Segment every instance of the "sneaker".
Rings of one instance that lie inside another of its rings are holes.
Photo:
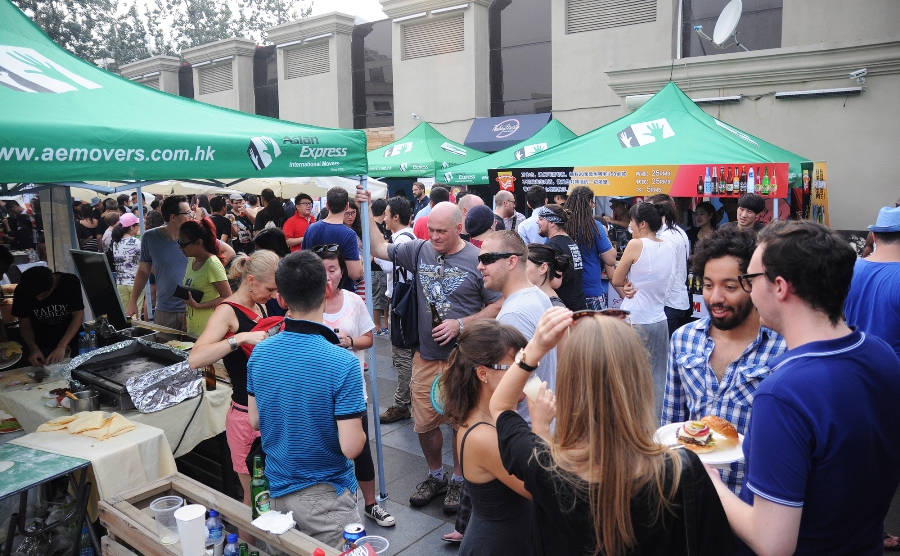
[[[452,481],[448,481],[447,490],[444,502],[444,513],[449,515],[456,514],[458,510],[461,496],[462,482]]]
[[[388,328],[381,328],[375,332],[375,335],[382,336],[383,336],[387,335],[389,331]]]
[[[370,508],[365,508],[364,511],[365,515],[376,521],[377,524],[383,527],[393,527],[396,523],[395,518],[376,503]]]
[[[447,490],[448,486],[448,480],[445,474],[444,480],[439,480],[429,474],[427,479],[416,486],[416,491],[409,499],[410,504],[415,507],[421,507],[426,505],[432,500]],[[457,494],[457,502],[459,498]]]
[[[411,418],[411,413],[408,407],[393,405],[380,415],[379,419],[381,424],[387,424]]]

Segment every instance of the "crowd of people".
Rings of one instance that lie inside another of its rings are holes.
[[[127,315],[146,313],[143,292],[150,281],[155,322],[199,336],[188,362],[198,368],[223,359],[234,389],[225,427],[233,464],[249,504],[248,456],[264,450],[274,509],[292,512],[300,530],[329,545],[340,545],[344,525],[361,521],[355,501],[360,490],[366,516],[382,527],[394,526],[397,520],[377,503],[368,428],[365,354],[378,336],[389,336],[398,382],[393,404],[378,417],[383,424],[411,419],[427,466],[408,503],[421,508],[440,498],[445,513],[456,514],[455,531],[443,536],[464,554],[877,554],[900,544],[882,525],[900,480],[900,418],[893,402],[900,392],[900,207],[882,209],[872,227],[874,252],[861,260],[839,235],[818,224],[802,221],[761,223],[766,202],[754,193],[740,196],[728,217],[704,201],[687,217],[669,195],[613,199],[610,216],[597,216],[593,191],[577,186],[565,197],[532,186],[526,194],[529,215],[517,211],[515,196],[503,190],[490,199],[415,183],[412,200],[399,196],[374,201],[360,187],[354,197],[339,187],[328,191],[323,212],[313,216],[314,199],[304,194],[286,202],[267,189],[259,196],[171,196],[153,201],[142,236],[126,199],[82,204],[77,228],[82,248],[109,252]],[[659,427],[696,421],[719,416],[740,432],[744,457],[719,470],[672,438],[654,436]],[[699,281],[708,317],[695,319],[688,275]],[[451,424],[453,469],[444,471],[444,423]],[[38,300],[65,284],[51,274],[31,296]],[[364,274],[362,222],[367,221],[372,273]],[[364,280],[370,280],[374,315],[366,311]],[[17,292],[16,312],[27,319],[29,304]],[[612,308],[605,278],[623,301]],[[37,347],[52,359],[57,346]]]

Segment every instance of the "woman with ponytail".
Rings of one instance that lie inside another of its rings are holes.
[[[227,440],[230,450],[233,469],[238,475],[243,491],[243,503],[250,506],[251,476],[246,463],[253,442],[260,434],[250,426],[247,410],[248,399],[247,386],[247,367],[248,355],[240,347],[246,345],[254,346],[267,337],[265,331],[252,331],[259,320],[269,316],[265,309],[265,303],[276,296],[275,274],[280,259],[274,252],[266,250],[259,250],[250,255],[240,255],[231,266],[230,274],[239,281],[238,289],[217,306],[191,352],[188,362],[191,368],[198,368],[210,365],[221,359],[231,381],[232,388],[231,403],[225,419]],[[240,538],[246,541],[252,540],[248,532],[240,531]]]
[[[458,339],[458,345],[450,354],[447,368],[440,379],[444,405],[444,415],[456,430],[455,439],[464,480],[464,488],[472,504],[472,515],[465,530],[459,555],[533,555],[530,495],[521,480],[508,473],[501,460],[495,423],[490,411],[490,398],[509,367],[513,365],[515,354],[527,344],[525,337],[515,328],[492,319],[484,319],[466,327]],[[537,412],[550,407],[547,402],[540,409],[530,405]],[[550,419],[535,420],[549,425]],[[549,427],[538,434],[549,435]]]
[[[658,417],[661,413],[666,379],[669,334],[665,306],[666,293],[675,263],[675,252],[671,245],[656,236],[663,223],[661,207],[646,202],[632,206],[629,213],[632,236],[615,271],[612,281],[614,287],[626,289],[626,297],[622,302],[621,308],[630,311],[631,322],[638,331],[650,357],[650,364],[654,387],[655,410]]]
[[[532,243],[528,246],[528,257],[526,265],[526,275],[530,282],[536,286],[548,296],[553,306],[565,307],[565,305],[557,295],[555,289],[561,287],[563,276],[571,264],[571,256],[557,253],[552,247],[537,243]]]
[[[140,229],[138,218],[129,212],[121,217],[116,225],[111,230],[111,247],[118,292],[122,301],[123,307],[127,307],[130,300],[136,274],[140,263],[141,241],[135,236],[139,234]],[[142,310],[144,303],[144,296],[142,292],[137,303],[138,311]]]
[[[215,308],[225,298],[231,295],[224,266],[219,258],[215,226],[209,218],[205,218],[199,222],[190,220],[180,227],[178,243],[188,261],[183,283],[185,287],[202,291],[204,295],[201,301],[194,300],[190,293],[185,301],[186,311],[187,333],[196,336],[200,336]]]

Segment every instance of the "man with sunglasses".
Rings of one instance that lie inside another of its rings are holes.
[[[183,300],[174,296],[175,288],[182,284],[188,262],[178,243],[179,231],[182,225],[193,218],[186,196],[176,195],[165,198],[160,207],[166,225],[146,231],[141,239],[140,263],[135,278],[131,298],[126,309],[126,315],[132,316],[137,314],[137,303],[142,294],[151,272],[155,275],[156,291],[154,322],[160,325],[180,330],[184,324],[185,305]]]
[[[381,235],[370,213],[371,252],[374,257],[389,260],[414,273],[414,281],[417,285],[419,347],[413,358],[410,386],[414,430],[417,434],[430,472],[410,498],[410,504],[417,507],[425,506],[433,499],[446,491],[443,510],[449,514],[457,512],[463,480],[457,450],[453,448],[454,470],[452,481],[445,478],[442,460],[443,435],[439,426],[446,421],[431,405],[431,388],[435,379],[444,369],[457,337],[466,325],[479,318],[494,318],[500,310],[501,294],[486,290],[478,264],[478,249],[461,238],[462,216],[458,206],[445,201],[434,206],[428,217],[429,241],[418,240],[399,244],[388,244]],[[370,193],[357,187],[357,206],[370,206]]]
[[[745,273],[756,245],[756,237],[753,232],[733,228],[718,231],[698,242],[692,261],[694,274],[702,279],[704,300],[709,316],[680,327],[673,334],[671,339],[661,424],[698,420],[707,415],[719,416],[733,424],[741,434],[747,434],[755,390],[770,373],[769,362],[787,349],[784,339],[778,334],[760,325],[759,317],[748,292],[741,287],[739,276]],[[731,492],[740,493],[744,472],[744,462],[736,462],[720,473]]]
[[[293,216],[289,217],[283,226],[283,230],[287,244],[293,252],[301,250],[303,238],[310,225],[316,222],[316,218],[311,214],[313,203],[312,197],[307,194],[301,193],[296,196],[294,205],[296,209]]]
[[[525,216],[516,210],[516,201],[514,196],[510,191],[501,190],[495,196],[494,200],[495,208],[494,212],[500,220],[503,226],[501,229],[498,225],[498,230],[517,230],[519,225],[525,221]]]
[[[710,474],[734,532],[745,544],[743,554],[830,554],[881,555],[883,551],[883,523],[900,479],[900,360],[883,340],[846,325],[843,316],[844,301],[850,286],[857,255],[839,234],[809,220],[771,223],[759,234],[759,244],[740,282],[749,290],[762,324],[780,333],[790,349],[770,362],[772,373],[756,391],[752,418],[743,446],[747,469],[740,499],[725,487],[716,472]]]
[[[529,340],[533,337],[539,321],[544,312],[552,306],[548,296],[529,281],[525,273],[528,249],[518,232],[511,230],[493,231],[484,241],[478,258],[479,262],[478,267],[483,277],[485,289],[502,293],[504,300],[496,320],[515,327]],[[555,391],[556,359],[556,348],[552,348],[540,361],[538,369],[534,372],[542,381],[546,381],[548,389]],[[527,405],[523,400],[516,409],[530,423]]]

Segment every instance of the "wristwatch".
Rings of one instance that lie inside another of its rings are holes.
[[[458,318],[456,319],[459,325],[459,329],[458,333],[461,334],[464,328],[464,324],[461,318]]]
[[[517,354],[514,360],[515,364],[524,370],[528,372],[534,372],[539,366],[539,362],[534,365],[531,365],[525,362],[524,358],[525,356],[525,349],[521,348]]]
[[[232,351],[236,351],[239,347],[239,346],[235,338],[235,336],[232,336],[227,339],[227,341]]]

